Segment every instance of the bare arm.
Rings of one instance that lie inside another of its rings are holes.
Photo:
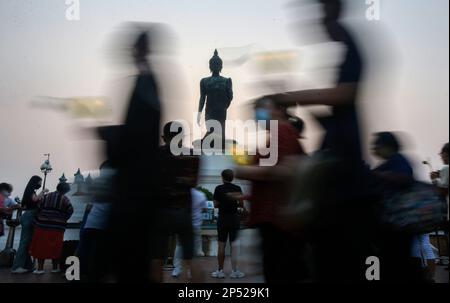
[[[247,167],[240,167],[236,168],[235,173],[237,178],[245,180],[254,181],[267,181],[270,176],[271,178],[270,169],[269,167],[249,166],[245,166]]]
[[[356,87],[355,83],[343,83],[334,88],[320,89],[307,90],[274,95],[275,96],[269,96],[269,98],[274,98],[278,102],[287,106],[294,106],[299,105],[303,106],[318,105],[337,106],[349,104],[353,101],[356,95]]]
[[[277,165],[272,167],[248,166],[238,167],[236,170],[236,174],[237,178],[242,179],[253,181],[276,181],[285,180],[291,177],[295,174],[295,170],[293,165],[301,161],[302,157],[300,156],[288,156]]]
[[[384,180],[384,181],[394,185],[401,186],[407,185],[413,181],[412,177],[406,174],[399,173],[393,172],[376,172],[375,170],[374,175]]]

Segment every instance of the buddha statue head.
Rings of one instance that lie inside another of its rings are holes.
[[[214,55],[210,60],[209,62],[210,70],[213,74],[220,74],[220,73],[222,70],[223,66],[223,62],[221,58],[219,57],[217,49],[216,49],[214,53]]]

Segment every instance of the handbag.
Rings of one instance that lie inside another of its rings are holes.
[[[401,232],[408,232],[418,234],[428,233],[433,231],[445,221],[447,211],[446,210],[447,206],[446,202],[436,191],[434,186],[424,183],[416,181],[406,189],[383,201],[382,222],[385,226]]]

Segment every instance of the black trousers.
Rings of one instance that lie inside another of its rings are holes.
[[[288,283],[299,282],[308,278],[309,274],[304,257],[305,243],[302,239],[284,231],[271,224],[263,224],[258,226],[260,232],[262,244],[263,266],[264,276],[267,283]]]
[[[190,209],[182,209],[184,208],[177,209],[173,208],[173,209],[167,208],[169,209],[161,209],[158,216],[157,233],[157,246],[156,250],[157,254],[155,257],[158,259],[165,259],[167,256],[169,244],[170,236],[177,235],[183,251],[183,260],[192,260],[194,256],[194,236],[192,222],[192,213]]]
[[[100,282],[105,275],[109,271],[111,263],[109,256],[107,244],[108,244],[107,232],[103,230],[93,229],[85,229],[82,234],[80,249],[80,258],[81,272],[84,277],[86,277],[87,282]]]
[[[419,283],[425,282],[425,277],[423,273],[421,262],[411,257],[411,251],[414,235],[395,231],[383,231],[381,234],[380,246],[381,278],[381,282],[398,283],[412,282]]]

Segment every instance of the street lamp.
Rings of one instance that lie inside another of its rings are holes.
[[[43,155],[48,157],[47,158],[41,166],[40,168],[42,173],[44,173],[43,189],[45,189],[46,179],[48,173],[52,171],[52,168],[49,160],[50,156],[50,154],[45,154]]]

